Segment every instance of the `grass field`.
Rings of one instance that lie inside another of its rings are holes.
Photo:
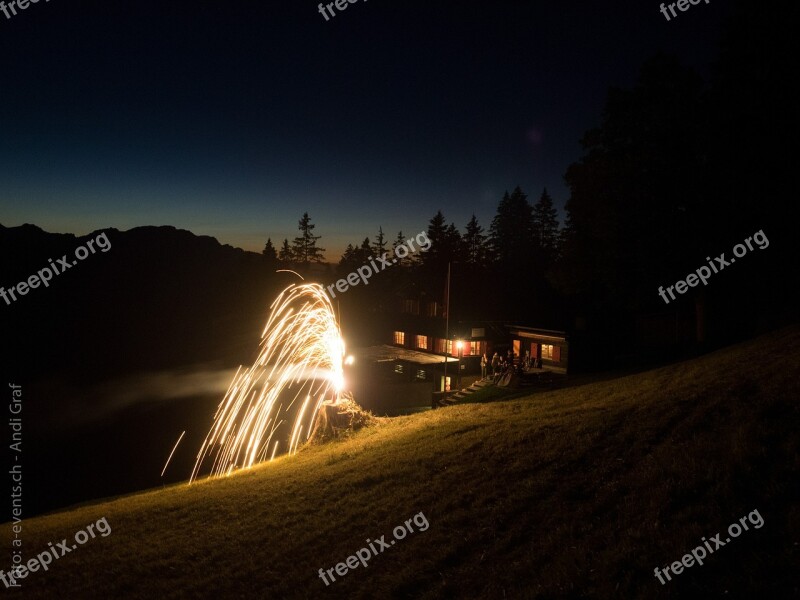
[[[23,588],[6,594],[30,598],[637,598],[798,597],[800,564],[800,421],[797,401],[800,370],[800,328],[795,327],[696,359],[634,375],[503,401],[459,406],[386,420],[351,437],[220,480],[171,487],[77,508],[23,522],[26,559],[86,526],[105,516],[113,533],[92,540],[22,581]],[[750,530],[663,585],[655,578],[654,569],[675,561],[718,532],[756,509],[764,519],[763,528]],[[317,570],[331,568],[383,534],[390,541],[393,529],[422,511],[430,528],[414,533],[326,587]],[[9,524],[3,525],[3,563],[10,562]]]

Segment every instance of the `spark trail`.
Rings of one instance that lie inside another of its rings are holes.
[[[260,352],[254,364],[243,371],[240,367],[218,408],[211,428],[199,451],[190,481],[196,480],[206,458],[213,456],[210,476],[223,476],[274,457],[280,443],[290,455],[295,453],[300,443],[310,436],[321,405],[326,399],[338,404],[344,385],[343,367],[344,342],[330,301],[321,285],[313,283],[287,286],[273,302],[270,315],[262,335]],[[283,438],[279,432],[289,433]]]

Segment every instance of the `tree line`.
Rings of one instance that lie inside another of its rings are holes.
[[[520,266],[535,265],[540,269],[552,267],[558,259],[562,233],[553,200],[545,188],[536,204],[530,204],[527,196],[518,185],[510,194],[506,191],[498,205],[496,213],[487,232],[473,213],[462,233],[454,222],[448,223],[441,209],[429,221],[427,232],[432,247],[426,252],[418,252],[397,261],[400,266],[415,267],[439,273],[446,265],[454,262],[486,268],[495,264]],[[269,237],[261,254],[272,264],[308,271],[310,265],[325,263],[324,249],[317,244],[322,237],[314,234],[315,225],[306,211],[298,222],[299,235],[290,242],[286,237],[278,251]],[[337,265],[336,272],[345,274],[375,258],[388,253],[392,255],[397,247],[405,244],[406,238],[401,230],[391,243],[380,225],[374,238],[365,237],[361,243],[348,244]]]

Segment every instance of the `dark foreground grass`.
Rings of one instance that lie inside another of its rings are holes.
[[[800,329],[793,328],[692,361],[613,380],[488,404],[472,404],[387,420],[350,438],[225,479],[145,493],[25,521],[23,534],[26,558],[93,522],[105,516],[113,530],[109,537],[94,539],[23,581],[23,598],[643,598],[797,598],[800,546],[798,377],[800,360]],[[765,520],[763,528],[750,530],[662,587],[653,574],[654,567],[671,563],[756,508]],[[426,532],[416,532],[326,588],[316,570],[335,566],[376,537],[392,538],[392,529],[422,510],[431,525]],[[11,548],[4,525],[3,547]]]

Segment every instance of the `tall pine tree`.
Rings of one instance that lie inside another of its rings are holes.
[[[543,262],[546,267],[550,267],[557,257],[559,244],[559,227],[557,215],[557,210],[554,208],[552,199],[545,188],[539,200],[533,208],[533,229],[538,239],[538,245],[543,255]]]
[[[487,237],[484,233],[484,229],[479,224],[475,215],[473,214],[466,227],[466,231],[463,237],[465,259],[467,263],[475,265],[484,265],[486,258],[486,241]]]
[[[359,259],[356,248],[352,244],[348,244],[340,260],[337,268],[337,272],[340,277],[344,277],[355,270],[362,264]]]
[[[269,237],[268,239],[265,246],[261,254],[268,260],[277,261],[277,253],[275,248]]]
[[[495,261],[510,267],[520,266],[528,262],[528,258],[538,250],[533,229],[533,212],[526,196],[518,185],[510,196],[507,191],[498,205],[497,212],[491,223],[489,238],[492,257]]]
[[[399,231],[395,240],[392,245],[392,250],[396,257],[396,249],[400,246],[404,246],[406,241],[403,235],[402,231]],[[398,266],[404,266],[408,265],[410,261],[409,257],[405,257],[401,258],[398,255],[396,259]]]
[[[301,234],[294,238],[292,246],[293,255],[297,263],[302,266],[307,266],[311,263],[320,263],[324,261],[324,254],[325,249],[317,247],[316,242],[322,237],[313,235],[313,230],[316,226],[311,223],[311,219],[306,211],[298,223],[298,228]]]
[[[294,253],[292,248],[289,244],[288,239],[284,239],[282,246],[279,252],[278,256],[278,260],[286,265],[290,265],[294,263],[295,259]]]
[[[448,258],[448,243],[449,237],[445,218],[441,210],[438,210],[436,214],[429,222],[427,233],[428,238],[431,243],[430,249],[424,253],[416,255],[415,259],[421,263],[425,268],[438,272],[444,267],[446,269]]]
[[[445,236],[443,254],[448,261],[455,261],[463,259],[463,242],[462,237],[458,229],[452,222],[445,231]]]
[[[262,256],[263,255],[268,268],[272,269],[276,266],[278,262],[278,258],[276,250],[269,237],[262,252]]]
[[[360,247],[356,250],[356,254],[358,258],[360,265],[367,264],[370,259],[374,257],[373,250],[369,237],[366,237],[363,241]]]
[[[387,250],[387,242],[381,227],[379,227],[379,231],[375,239],[375,243],[373,248],[375,256],[382,256]]]

